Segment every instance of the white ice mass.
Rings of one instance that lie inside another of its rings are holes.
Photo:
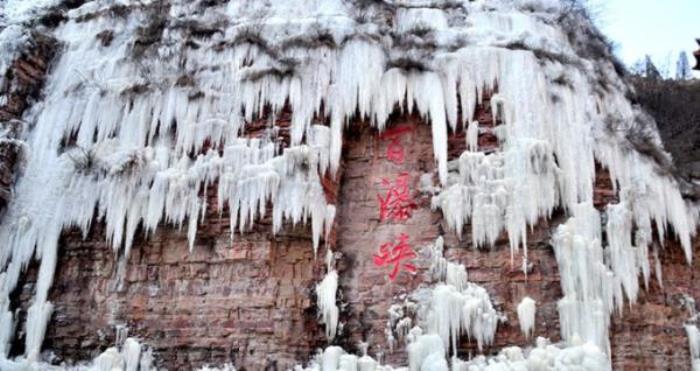
[[[57,241],[64,228],[79,227],[86,235],[92,222],[105,222],[108,240],[116,252],[128,255],[138,229],[148,236],[164,224],[186,229],[191,248],[195,248],[197,229],[210,208],[231,213],[232,234],[245,231],[271,209],[274,233],[286,223],[310,223],[315,250],[334,221],[336,207],[326,201],[320,179],[336,175],[341,158],[344,128],[362,117],[382,132],[392,111],[418,112],[431,127],[436,171],[441,189],[432,202],[460,238],[465,225],[471,225],[474,248],[490,247],[505,230],[514,256],[526,245],[527,230],[560,207],[572,216],[553,237],[564,296],[559,303],[562,335],[572,348],[562,349],[541,342],[529,352],[505,349],[495,360],[450,361],[454,370],[496,370],[503,363],[527,370],[562,369],[574,364],[592,370],[603,365],[609,348],[608,327],[611,313],[637,298],[641,284],[649,281],[648,255],[653,231],[663,240],[668,235],[679,240],[689,262],[698,220],[697,208],[683,200],[676,181],[663,172],[654,160],[636,151],[626,134],[643,132],[656,147],[662,146],[654,129],[638,118],[642,113],[625,98],[628,89],[607,57],[594,58],[580,38],[593,26],[581,18],[572,31],[557,21],[563,12],[562,2],[538,0],[487,0],[467,1],[387,0],[388,8],[337,0],[306,0],[232,1],[220,6],[201,7],[199,1],[171,0],[166,14],[160,14],[151,0],[94,0],[66,13],[67,19],[50,32],[63,46],[48,75],[42,99],[25,114],[27,159],[0,228],[0,361],[6,363],[11,341],[20,326],[27,330],[25,354],[15,362],[37,362],[53,306],[47,299],[57,262]],[[446,370],[446,354],[459,336],[468,335],[482,344],[492,342],[498,321],[486,290],[467,281],[467,271],[445,261],[439,270],[444,282],[434,288],[425,335],[413,334],[409,349],[412,370]],[[29,31],[32,15],[46,10],[55,2],[11,0],[0,5],[3,29],[0,33],[0,71],[3,75]],[[500,123],[498,152],[480,153],[474,111],[486,93],[495,93],[491,104]],[[25,323],[18,323],[8,298],[31,259],[41,260],[35,295]],[[596,161],[609,170],[622,202],[606,207],[606,225],[592,205]],[[335,348],[311,369],[382,370],[370,356],[355,357]],[[332,270],[317,290],[329,338],[335,334],[337,273]],[[467,132],[468,151],[448,164],[447,136],[458,128]],[[169,20],[151,44],[144,46],[143,36],[156,21]],[[246,123],[265,118],[266,130],[254,138],[247,136]],[[187,21],[214,29],[206,36],[188,34]],[[105,10],[116,3],[129,7],[129,17],[115,17]],[[105,362],[131,362],[116,349],[104,357]],[[292,113],[290,128],[280,128],[276,120],[287,109]],[[115,38],[106,44],[94,35],[109,28]],[[207,205],[207,192],[216,192],[217,205]],[[284,145],[282,130],[289,130],[289,145]],[[386,22],[387,8],[394,23]],[[193,38],[197,48],[186,45]]]
[[[536,306],[536,302],[532,298],[528,297],[524,297],[520,303],[517,307],[518,322],[519,321],[521,330],[526,337],[531,337],[534,330],[535,324]]]

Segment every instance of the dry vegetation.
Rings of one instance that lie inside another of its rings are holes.
[[[636,90],[636,99],[655,119],[666,149],[671,153],[680,175],[686,178],[700,179],[700,103],[700,81],[696,80],[683,81],[648,78],[635,76],[631,78]]]

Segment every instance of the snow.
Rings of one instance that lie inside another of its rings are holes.
[[[516,309],[521,330],[525,336],[529,338],[533,333],[535,325],[536,303],[532,298],[528,297],[524,297]]]
[[[652,234],[679,239],[689,262],[699,212],[682,198],[677,182],[664,174],[653,160],[635,151],[626,134],[644,132],[660,147],[658,135],[626,97],[627,88],[608,61],[584,59],[555,20],[562,9],[553,1],[465,1],[447,12],[429,1],[409,1],[392,8],[394,24],[387,24],[385,14],[370,8],[363,22],[353,7],[340,0],[233,1],[201,12],[192,1],[174,0],[167,16],[173,19],[221,25],[221,32],[197,39],[198,48],[187,47],[188,29],[166,26],[158,41],[137,58],[133,46],[152,18],[147,2],[120,0],[131,7],[129,17],[114,17],[104,10],[114,2],[97,0],[66,13],[68,19],[50,32],[63,46],[45,83],[43,99],[23,116],[31,128],[21,139],[27,143],[26,165],[0,228],[0,345],[0,358],[6,357],[16,329],[26,329],[25,360],[37,360],[52,308],[48,295],[56,268],[57,242],[63,229],[77,226],[86,236],[93,222],[105,223],[106,238],[116,253],[128,256],[138,229],[148,237],[166,223],[186,232],[191,250],[196,248],[197,229],[212,209],[231,216],[231,238],[248,230],[271,210],[273,234],[287,225],[310,224],[314,252],[329,233],[337,211],[326,199],[321,180],[339,173],[344,128],[362,118],[381,133],[394,110],[419,114],[431,127],[435,164],[440,189],[431,202],[461,239],[465,225],[470,225],[474,248],[492,247],[505,230],[513,257],[522,250],[523,267],[527,266],[527,231],[559,207],[574,216],[556,232],[553,240],[562,278],[563,299],[559,302],[563,338],[570,342],[579,337],[607,352],[609,316],[627,300],[635,302],[642,282],[647,286],[651,270],[647,260]],[[423,325],[448,348],[461,335],[470,335],[481,346],[492,341],[499,320],[484,288],[468,282],[466,268],[442,260],[435,273],[439,282],[430,295],[431,320]],[[24,23],[57,2],[10,0],[1,6],[8,25],[0,32],[0,76],[26,43]],[[41,259],[36,289],[26,323],[20,324],[10,310],[9,297],[32,258]],[[479,127],[472,116],[486,93],[495,93],[490,100],[498,123],[499,148],[493,153],[478,152]],[[620,204],[608,206],[605,227],[592,205],[596,161],[608,169],[621,197]],[[316,290],[328,337],[335,335],[337,274],[330,270]],[[466,130],[468,152],[448,163],[447,135],[460,128]],[[116,37],[105,46],[94,35],[110,28]],[[250,137],[245,125],[262,118],[264,128]],[[359,359],[358,368],[373,369],[370,360]],[[108,363],[119,358],[114,350],[102,359]],[[290,122],[281,124],[287,108],[292,112]],[[439,370],[444,364],[435,358],[428,363]],[[207,204],[211,191],[216,192],[216,205]],[[604,253],[603,229],[609,239]],[[192,83],[178,83],[186,75]]]

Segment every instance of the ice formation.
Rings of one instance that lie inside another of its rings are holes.
[[[448,285],[454,286],[458,290],[463,290],[468,280],[468,274],[464,265],[452,262],[444,257],[444,240],[442,236],[439,236],[436,240],[432,247],[431,256],[432,254],[432,262],[430,270],[436,279],[440,281],[443,281]]]
[[[56,366],[42,362],[38,362],[28,359],[9,360],[5,359],[0,359],[0,368],[4,371],[100,371],[156,371],[151,350],[132,337],[127,337],[119,347],[115,346],[107,348],[107,349],[90,362],[73,365],[64,365]],[[229,371],[236,371],[232,369]]]
[[[479,121],[472,121],[469,125],[466,132],[467,147],[470,151],[474,152],[478,151]]]
[[[455,357],[450,358],[448,362],[441,339],[436,336],[420,335],[420,331],[415,331],[416,340],[409,345],[408,349],[410,366],[406,367],[378,364],[374,359],[366,355],[360,358],[355,355],[346,353],[341,347],[329,347],[307,367],[297,366],[294,371],[461,371],[494,371],[511,370],[534,371],[569,371],[573,370],[590,371],[610,371],[612,368],[607,355],[592,343],[585,343],[579,340],[575,341],[573,345],[565,347],[560,345],[551,344],[547,339],[538,338],[534,347],[525,349],[517,347],[509,347],[502,350],[498,355],[489,357],[483,356],[478,356],[471,360],[465,361]]]
[[[315,359],[306,367],[298,365],[294,368],[294,371],[323,371],[327,370],[338,371],[394,371],[393,367],[381,366],[373,358],[366,355],[359,357],[355,355],[347,353],[342,348],[335,346],[328,346],[323,352],[319,353]]]
[[[437,273],[438,282],[431,290],[427,313],[423,321],[428,334],[437,334],[443,341],[444,348],[456,351],[458,340],[463,334],[476,341],[479,349],[493,341],[501,317],[493,306],[488,292],[482,287],[467,280],[466,268],[461,264],[450,262],[444,257],[444,242],[442,237],[438,237],[432,247],[432,262],[431,271]]]
[[[28,43],[28,37],[20,25],[9,25],[0,30],[0,86],[4,86],[6,83],[6,72],[14,60],[19,57],[20,52]],[[4,95],[0,94],[0,105],[3,105],[7,103]]]
[[[574,345],[564,348],[550,344],[545,338],[538,338],[534,348],[525,350],[518,347],[505,348],[496,357],[488,357],[480,356],[470,361],[454,360],[452,371],[488,371],[511,370],[544,371],[567,371],[572,370],[599,371],[612,370],[607,355],[592,343],[584,343],[577,340]]]
[[[337,331],[339,315],[339,308],[336,303],[336,299],[338,286],[338,273],[333,267],[333,260],[332,253],[329,249],[326,260],[327,264],[327,273],[322,281],[317,285],[315,290],[317,298],[318,308],[321,315],[321,321],[325,326],[326,339],[331,340],[335,338]]]
[[[363,371],[367,370],[376,371],[496,371],[501,370],[556,371],[582,370],[591,371],[612,370],[608,355],[592,342],[585,342],[578,335],[574,335],[567,344],[553,345],[546,339],[538,337],[535,348],[525,349],[517,347],[504,348],[496,357],[478,356],[466,362],[456,357],[457,339],[464,334],[476,340],[479,346],[490,343],[496,331],[496,325],[501,318],[494,309],[487,292],[479,286],[467,281],[464,266],[449,261],[443,256],[444,242],[440,236],[431,247],[432,264],[430,269],[439,282],[428,290],[428,298],[416,304],[419,308],[411,308],[419,314],[418,325],[406,333],[408,368],[380,364],[365,353],[361,358],[335,346],[329,346],[312,361],[308,367],[297,366],[294,371]],[[526,297],[518,307],[518,315],[525,333],[530,334],[534,325],[535,301]],[[404,305],[393,305],[390,311],[392,324],[400,318],[405,318]],[[456,271],[464,280],[454,279],[445,283],[450,270]],[[453,357],[447,358],[450,347],[455,351]],[[418,297],[425,297],[422,290],[413,294]]]
[[[691,260],[690,242],[699,216],[682,198],[675,180],[658,171],[656,163],[635,150],[626,134],[651,131],[649,142],[660,147],[658,136],[638,120],[639,111],[625,97],[627,89],[608,59],[589,59],[579,42],[571,41],[557,21],[563,9],[559,2],[526,0],[458,1],[448,10],[427,0],[389,1],[390,7],[352,5],[340,0],[233,1],[208,7],[189,0],[171,0],[165,10],[153,1],[119,0],[130,12],[128,17],[114,17],[108,10],[112,0],[95,0],[67,12],[65,20],[50,32],[63,46],[45,83],[44,98],[23,117],[31,126],[24,138],[28,147],[27,162],[0,229],[0,358],[5,358],[16,328],[23,325],[27,332],[24,360],[36,361],[53,307],[47,299],[57,261],[57,242],[63,229],[77,226],[86,234],[94,221],[103,221],[113,250],[128,255],[138,229],[151,236],[163,223],[185,229],[193,249],[198,225],[207,215],[208,192],[215,191],[218,212],[230,212],[232,231],[245,231],[272,208],[273,233],[285,223],[310,222],[315,249],[334,221],[335,207],[327,202],[320,179],[338,173],[345,125],[363,117],[381,132],[397,106],[404,112],[419,112],[431,126],[437,177],[443,189],[432,201],[459,236],[469,223],[474,246],[492,246],[505,229],[513,252],[526,245],[527,230],[559,206],[575,215],[555,236],[555,249],[562,273],[563,298],[559,305],[564,338],[571,340],[579,336],[606,349],[609,314],[621,307],[624,294],[632,303],[638,294],[640,273],[646,283],[650,268],[644,263],[654,227],[662,241],[671,229]],[[490,342],[497,324],[486,291],[466,281],[466,271],[447,264],[443,282],[433,292],[433,327],[447,345],[462,333],[472,336],[481,344]],[[603,256],[599,216],[587,208],[592,199],[596,160],[607,169],[624,200],[608,208],[609,256]],[[41,259],[35,295],[25,324],[16,323],[8,298],[32,258]],[[479,125],[473,123],[474,110],[486,92],[497,92],[491,100],[499,128],[500,149],[492,153],[478,152]],[[8,25],[19,25],[56,1],[10,1],[1,5]],[[458,129],[467,129],[468,151],[452,164],[447,162],[447,135]],[[23,27],[3,29],[1,50],[16,51]],[[325,310],[332,324],[331,275],[321,285]],[[264,133],[251,134],[246,127],[258,119],[266,122]],[[107,44],[93,35],[111,29],[115,38]],[[279,126],[276,118],[291,110],[291,123]],[[206,25],[211,32],[197,32],[195,25]],[[387,22],[385,11],[393,12],[393,22]],[[3,52],[0,69],[9,65]]]
[[[603,349],[609,350],[608,334],[609,318],[616,305],[622,305],[622,293],[613,276],[604,261],[604,253],[601,243],[601,224],[599,212],[590,204],[581,204],[573,209],[573,216],[566,224],[559,227],[553,238],[554,251],[559,267],[562,290],[564,295],[558,304],[560,315],[562,338],[569,339],[580,336],[597,344]]]
[[[603,227],[600,213],[588,202],[575,205],[572,209],[572,217],[563,225],[559,226],[553,237],[553,245],[560,272],[562,289],[564,296],[558,303],[560,317],[562,337],[569,340],[578,335],[609,351],[608,329],[611,315],[616,311],[621,314],[623,309],[625,298],[631,303],[636,303],[640,287],[639,276],[647,286],[651,272],[648,252],[652,233],[652,220],[649,216],[650,212],[633,212],[641,202],[637,196],[629,193],[622,193],[620,204],[608,205],[605,211],[607,221]],[[603,249],[603,231],[608,241]]]
[[[700,370],[700,331],[696,325],[686,325],[685,328],[688,338],[689,342],[689,346],[691,357],[691,366],[693,371],[697,371]]]
[[[536,303],[532,298],[528,297],[524,297],[520,303],[517,307],[517,311],[518,319],[520,326],[521,330],[525,336],[529,338],[533,333],[535,325]]]
[[[415,316],[416,304],[406,299],[403,305],[395,304],[388,309],[389,318],[385,332],[391,353],[394,351],[398,342],[406,340],[413,326],[413,317]]]

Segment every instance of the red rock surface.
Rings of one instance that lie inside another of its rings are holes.
[[[227,223],[212,216],[202,229],[193,252],[189,253],[185,234],[172,229],[163,229],[147,241],[142,239],[137,242],[127,263],[121,268],[113,252],[104,241],[100,228],[93,229],[91,236],[84,242],[78,232],[66,233],[62,242],[58,267],[50,298],[56,305],[44,346],[63,358],[88,359],[115,341],[115,325],[128,325],[130,335],[143,339],[155,349],[160,364],[172,370],[193,368],[207,362],[232,362],[252,370],[260,370],[278,365],[283,369],[292,364],[306,360],[316,347],[323,345],[322,327],[317,324],[313,288],[322,275],[320,260],[315,262],[307,229],[291,229],[276,237],[269,235],[269,225],[261,226],[243,238],[230,242]],[[24,306],[30,300],[35,272],[30,272],[28,282],[23,286],[20,301]]]

